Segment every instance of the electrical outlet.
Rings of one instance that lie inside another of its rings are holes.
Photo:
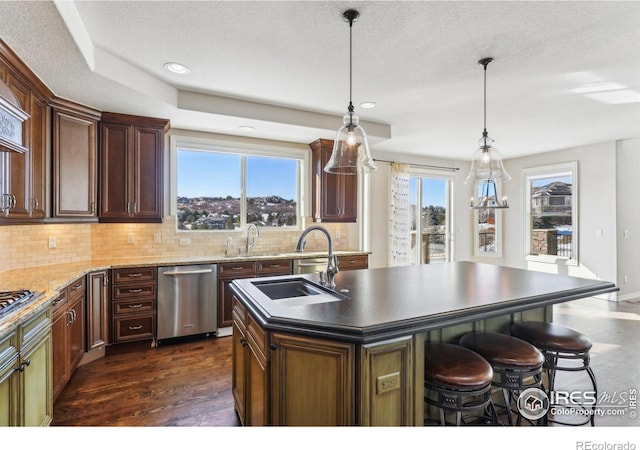
[[[626,275],[625,274],[623,278],[623,282],[624,284],[628,283],[628,276]]]
[[[48,246],[51,250],[52,249],[57,247],[57,241],[56,237],[49,237],[48,240]]]
[[[154,232],[154,243],[159,244],[162,242],[162,236],[160,232],[156,232],[155,234]]]
[[[624,237],[625,239],[629,239],[630,237],[630,230],[626,229],[624,231]]]
[[[602,229],[598,229],[597,231],[596,229],[596,237],[598,238],[602,238],[604,233]]]
[[[183,246],[190,246],[191,242],[192,241],[188,238],[184,238],[180,239],[180,245]]]
[[[129,233],[127,237],[127,243],[130,244],[134,244],[135,242],[135,235],[133,233]]]

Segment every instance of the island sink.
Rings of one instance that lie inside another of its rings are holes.
[[[271,300],[276,301],[282,305],[295,306],[308,305],[318,303],[323,303],[343,300],[347,297],[329,290],[310,281],[303,278],[294,278],[296,279],[273,280],[263,280],[253,281],[250,283]]]

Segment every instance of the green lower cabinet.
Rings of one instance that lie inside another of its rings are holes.
[[[30,363],[20,372],[23,401],[22,406],[22,425],[30,427],[41,426],[47,426],[51,423],[53,414],[52,399],[52,343],[50,330],[31,347],[22,351],[21,356],[22,364]]]
[[[47,426],[51,424],[53,413],[52,378],[52,355],[51,314],[50,309],[37,315],[33,318],[18,326],[14,332],[0,340],[0,426]]]

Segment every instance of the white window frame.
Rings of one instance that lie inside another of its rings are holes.
[[[527,261],[557,264],[563,264],[569,266],[575,266],[579,265],[579,225],[578,221],[579,195],[578,172],[578,165],[577,161],[556,164],[522,169],[522,181],[524,188],[524,196],[523,200],[524,210],[524,254]],[[572,181],[572,232],[571,257],[552,255],[535,255],[531,253],[531,180],[566,176],[570,174]]]
[[[440,171],[416,166],[409,165],[408,173],[410,177],[417,178],[427,178],[442,179],[446,181],[445,196],[445,206],[447,213],[447,221],[445,235],[445,261],[453,261],[454,249],[454,241],[452,231],[454,227],[453,201],[454,195],[454,175],[444,174]],[[416,253],[421,256],[422,241],[421,232],[416,235],[416,245],[421,250]],[[422,198],[422,183],[418,183],[418,191],[420,199]],[[412,262],[416,264],[422,264],[421,260]]]
[[[495,215],[495,228],[494,241],[495,251],[491,252],[487,251],[482,251],[480,248],[480,241],[478,229],[479,210],[474,209],[473,214],[473,233],[474,257],[483,258],[502,258],[503,250],[502,238],[503,232],[502,233],[503,209],[494,209]],[[479,194],[478,194],[481,182],[481,180],[474,185],[474,197],[480,198]],[[501,190],[501,182],[496,179],[496,189]]]
[[[305,216],[310,215],[308,202],[306,200],[310,191],[310,179],[305,175],[307,167],[310,167],[310,152],[305,149],[263,144],[259,144],[233,140],[229,141],[176,135],[170,137],[170,202],[169,209],[171,215],[177,218],[177,157],[179,148],[188,150],[234,154],[243,157],[251,156],[276,157],[298,160],[297,189],[298,203],[296,209],[297,220],[296,226],[280,227],[268,227],[269,231],[299,231],[303,229]],[[241,214],[240,230],[178,230],[176,221],[176,229],[177,233],[220,232],[229,232],[246,230],[246,214]],[[245,199],[246,176],[245,171],[246,164],[241,164],[241,199]]]

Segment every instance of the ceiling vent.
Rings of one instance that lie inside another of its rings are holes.
[[[23,123],[30,117],[20,106],[20,104],[16,97],[7,85],[0,79],[0,151],[13,151],[21,153],[27,152],[27,148],[23,144]]]

